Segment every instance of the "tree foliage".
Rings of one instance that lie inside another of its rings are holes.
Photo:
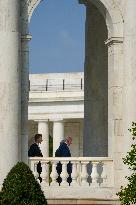
[[[121,187],[121,190],[117,194],[119,197],[122,205],[125,205],[136,204],[136,123],[133,122],[132,124],[132,128],[128,130],[131,132],[132,136],[133,143],[132,143],[130,151],[128,152],[126,157],[123,160],[124,164],[128,165],[128,167],[132,172],[131,176],[125,177],[128,179],[128,183],[126,187]]]
[[[0,205],[47,205],[47,203],[43,193],[39,184],[35,179],[33,174],[29,167],[24,163],[22,162],[18,162],[11,170],[4,181],[2,189],[0,196]]]

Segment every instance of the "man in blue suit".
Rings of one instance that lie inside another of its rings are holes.
[[[43,157],[42,153],[40,149],[39,144],[41,144],[42,140],[43,142],[42,138],[42,134],[35,134],[35,141],[30,147],[28,152],[28,156],[31,157]],[[40,175],[42,171],[42,169],[40,161],[39,162],[37,165],[37,172],[39,173],[39,177],[40,183],[42,181]]]
[[[55,153],[55,157],[71,157],[71,155],[69,147],[72,143],[72,139],[69,135],[66,139],[67,140],[62,140],[60,143],[60,145],[58,149],[57,149]],[[70,184],[72,180],[71,177],[72,169],[72,165],[70,161],[67,165],[67,171],[69,175],[68,179],[67,177],[67,182]],[[60,184],[62,180],[60,176],[60,175],[62,171],[62,164],[59,162],[57,165],[56,169],[58,174],[59,175],[57,180],[59,184]]]

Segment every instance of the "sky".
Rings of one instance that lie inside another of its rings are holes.
[[[82,72],[84,65],[85,36],[85,6],[78,3],[78,0],[44,0],[39,5],[34,12],[29,26],[29,32],[32,36],[32,40],[29,44],[30,48],[30,63],[29,61],[30,67],[30,73],[41,73],[64,72]]]

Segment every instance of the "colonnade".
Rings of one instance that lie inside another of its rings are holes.
[[[40,146],[43,156],[44,157],[48,157],[49,155],[49,120],[36,120],[38,123],[38,133],[42,134],[42,137],[43,141]],[[52,119],[53,125],[53,156],[55,156],[55,152],[58,147],[59,147],[60,141],[64,139],[64,120],[62,119],[54,119],[53,121]]]

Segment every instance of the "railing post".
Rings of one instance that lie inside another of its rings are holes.
[[[68,175],[67,170],[67,166],[68,162],[66,161],[61,161],[62,167],[62,171],[60,175],[60,176],[62,179],[62,181],[60,185],[63,186],[69,186],[68,182],[67,181]]]
[[[82,82],[82,77],[81,80],[81,91],[83,87]]]
[[[92,181],[91,186],[96,187],[100,186],[99,185],[98,182],[98,178],[99,176],[97,170],[97,166],[99,162],[92,162],[92,171],[91,175]]]
[[[63,90],[65,90],[65,80],[63,78]]]
[[[101,177],[103,180],[102,184],[100,185],[103,187],[107,187],[107,183],[108,185],[107,180],[107,164],[105,163],[103,163],[103,169]]]
[[[71,178],[72,176],[72,181],[70,185],[71,186],[77,186],[78,184],[77,179],[78,175],[77,170],[77,162],[76,161],[72,161],[72,171]]]
[[[49,185],[49,167],[47,163],[48,162],[43,162],[42,164],[41,162],[42,171],[41,175],[40,175],[42,179],[41,185],[43,190],[44,188],[44,187]]]
[[[87,161],[83,161],[85,162],[81,162],[82,166],[81,175],[81,185],[85,186],[89,186],[89,183],[87,181],[88,176],[87,169],[87,164],[90,162]]]
[[[48,78],[46,81],[46,91],[48,91]]]
[[[31,169],[35,178],[38,182],[39,183],[40,183],[39,179],[38,176],[39,178],[39,173],[37,171],[37,167],[38,161],[36,164],[35,162],[31,164]]]
[[[58,174],[56,168],[58,162],[54,161],[51,162],[52,166],[52,171],[50,175],[50,176],[52,180],[52,183],[51,181],[50,186],[56,186],[57,185],[58,186],[59,185],[57,181],[56,180],[58,176]]]
[[[78,172],[77,181],[80,186],[81,184],[81,170],[82,166],[80,161],[78,161],[77,164],[77,174]]]

